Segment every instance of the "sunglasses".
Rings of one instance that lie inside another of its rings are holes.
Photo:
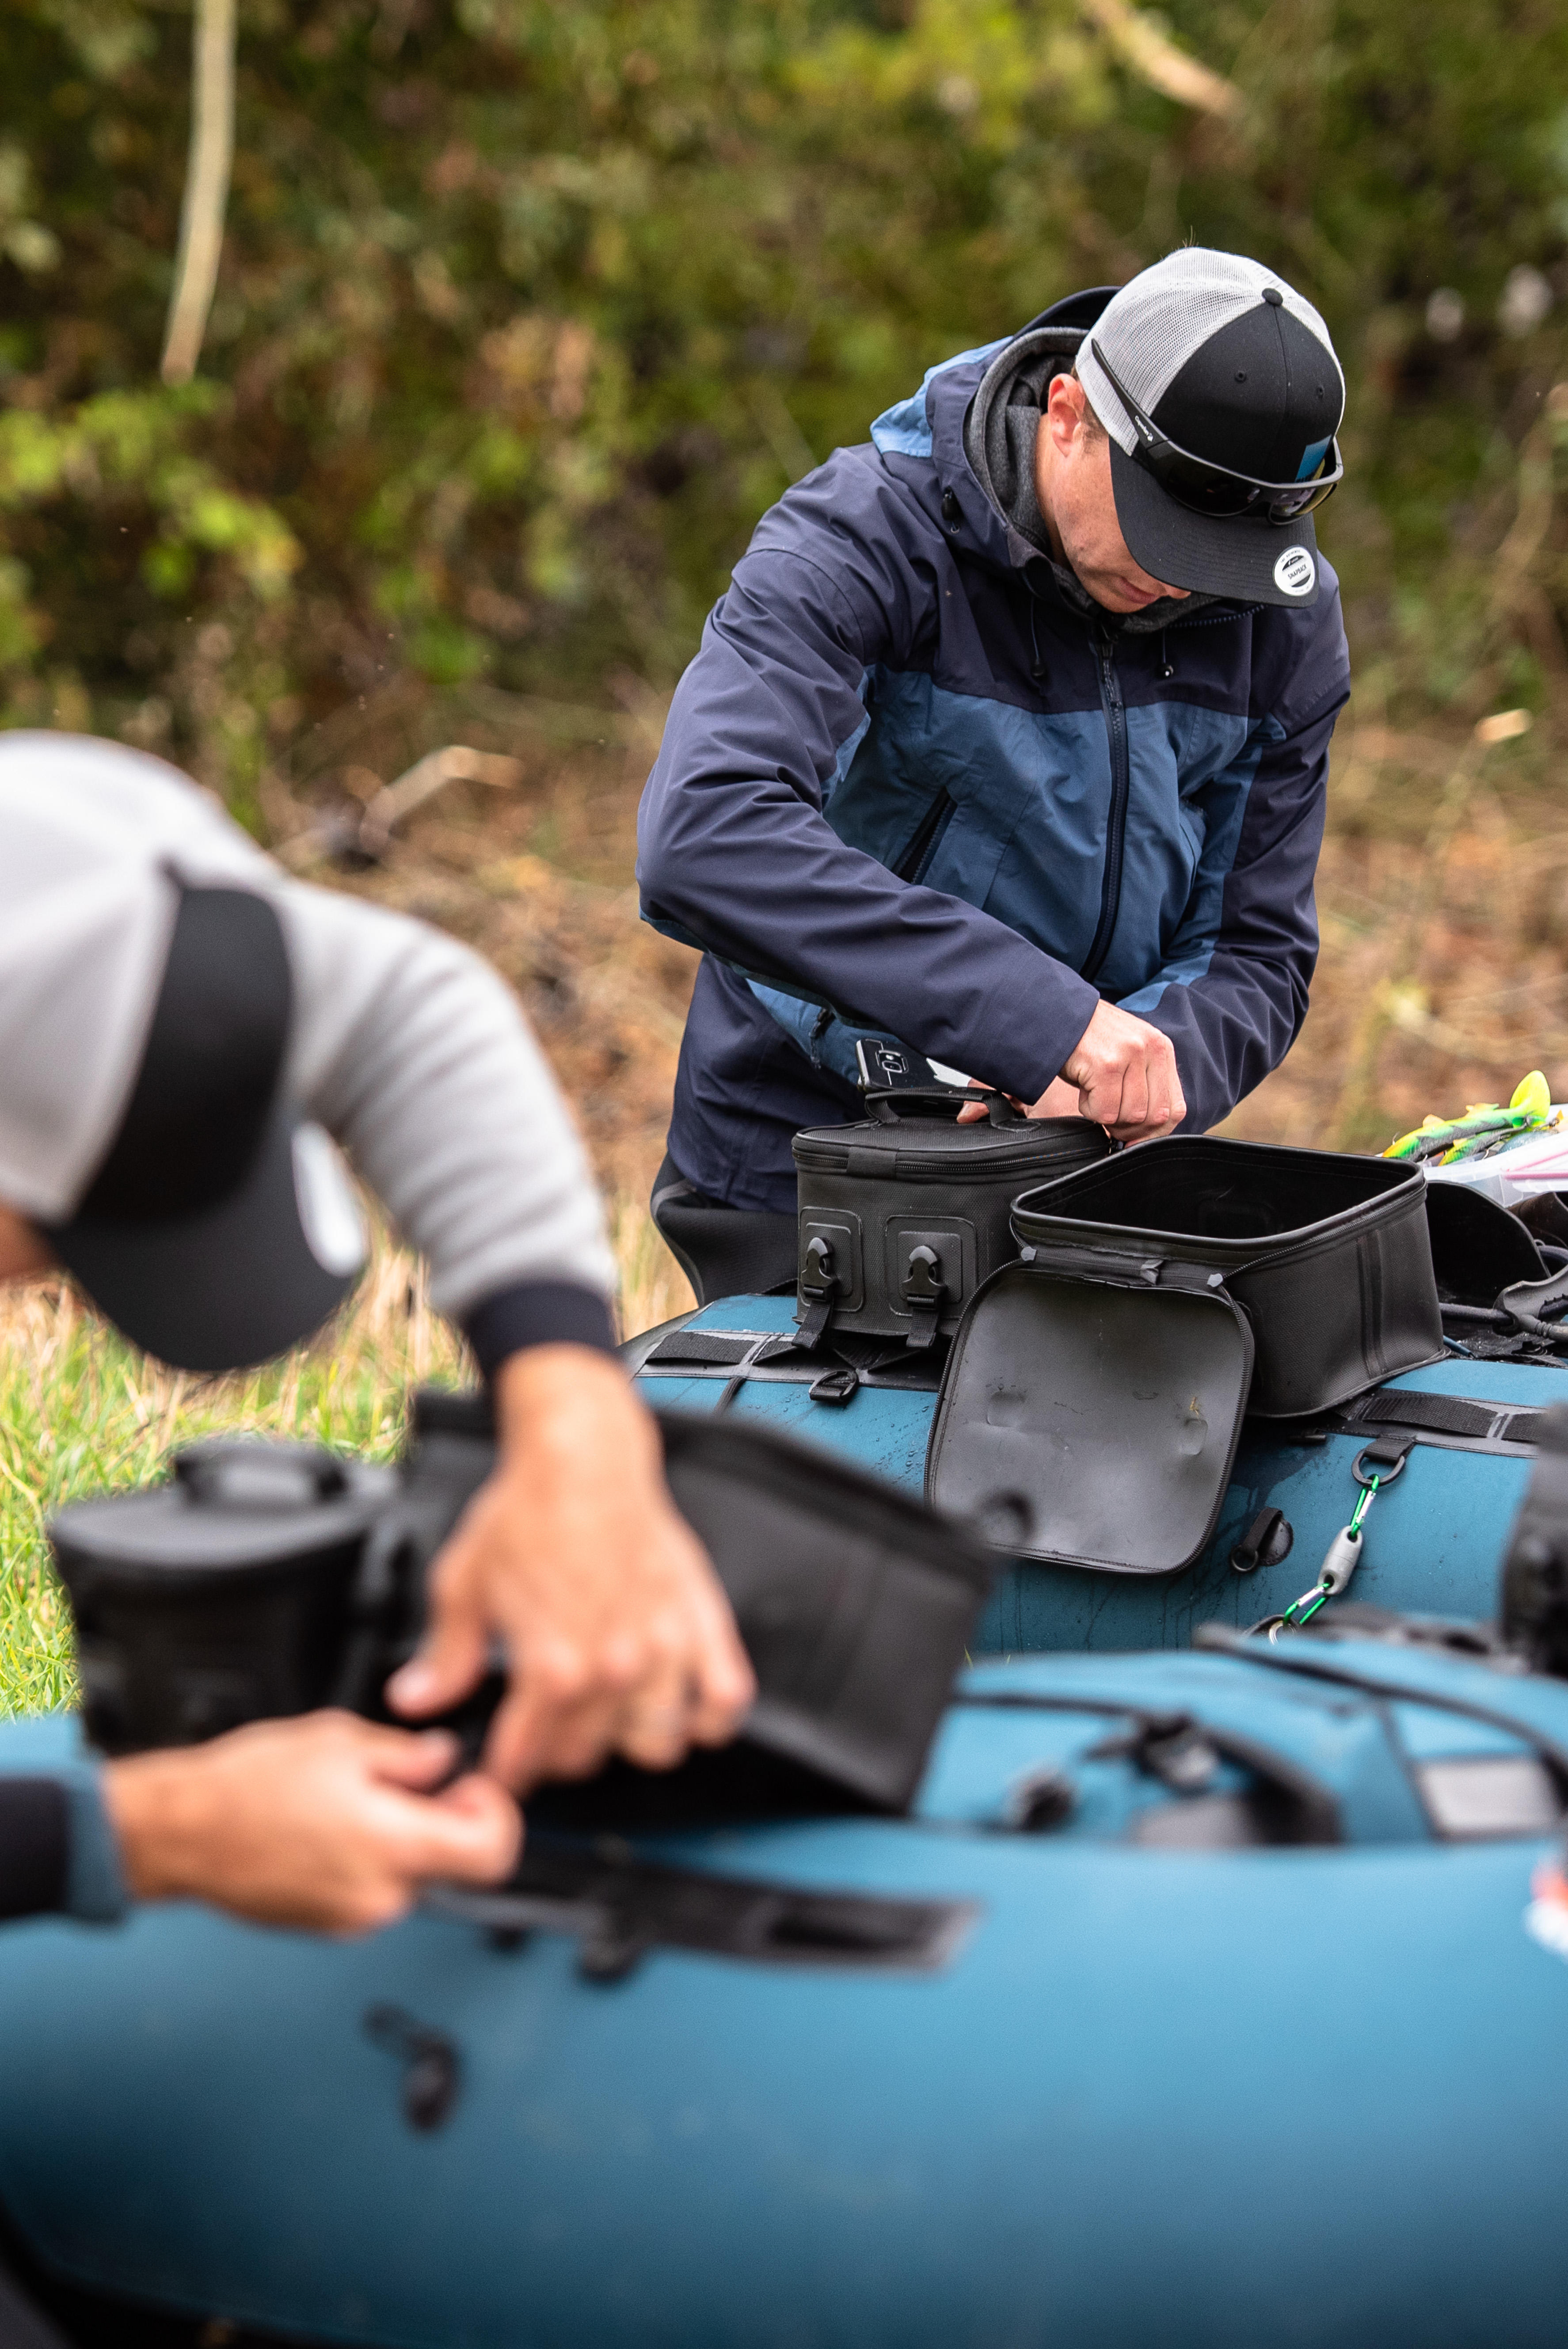
[[[1124,388],[1092,338],[1088,347],[1134,426],[1138,440],[1132,457],[1174,501],[1195,513],[1213,519],[1239,518],[1262,512],[1271,523],[1283,525],[1299,521],[1326,502],[1343,477],[1344,468],[1336,438],[1331,435],[1315,469],[1305,480],[1287,484],[1260,481],[1191,454],[1166,437]]]

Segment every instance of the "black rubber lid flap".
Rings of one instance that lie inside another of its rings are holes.
[[[1217,1279],[1191,1266],[1150,1263],[1121,1283],[1074,1278],[1058,1268],[1023,1263],[1005,1266],[975,1292],[953,1340],[932,1432],[926,1467],[926,1498],[1014,1556],[1139,1574],[1170,1573],[1191,1563],[1210,1539],[1231,1474],[1252,1375],[1253,1345],[1248,1319]]]
[[[993,1574],[986,1552],[911,1498],[810,1446],[725,1420],[662,1413],[666,1473],[676,1503],[708,1550],[733,1607],[760,1692],[745,1727],[745,1741],[799,1764],[876,1807],[901,1810],[913,1794]]]

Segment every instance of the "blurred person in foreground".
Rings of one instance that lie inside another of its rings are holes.
[[[512,998],[478,957],[418,922],[287,877],[191,782],[164,763],[105,741],[14,732],[0,738],[0,1279],[64,1268],[127,1337],[170,1365],[209,1373],[266,1361],[317,1330],[350,1292],[366,1254],[359,1214],[335,1142],[431,1268],[433,1301],[462,1327],[494,1395],[499,1462],[435,1566],[428,1640],[388,1689],[393,1708],[412,1723],[447,1710],[480,1682],[493,1640],[506,1651],[509,1684],[478,1772],[449,1784],[458,1747],[447,1733],[379,1727],[338,1713],[253,1725],[193,1748],[129,1757],[56,1780],[0,1779],[0,1917],[54,1911],[109,1921],[134,1898],[200,1897],[259,1921],[338,1930],[370,1930],[398,1916],[430,1879],[496,1880],[514,1865],[521,1829],[513,1795],[543,1777],[585,1774],[613,1752],[655,1768],[732,1733],[753,1692],[749,1670],[717,1578],[667,1495],[656,1432],[613,1355],[610,1259],[596,1195],[562,1100]]]
[[[840,450],[763,517],[679,687],[641,810],[639,878],[645,918],[705,950],[686,1027],[655,1216],[704,1296],[793,1278],[796,1130],[857,1117],[860,1071],[920,1057],[1006,1092],[1037,1118],[1082,1113],[1126,1142],[1214,1125],[1284,1057],[1303,1021],[1317,944],[1313,896],[1332,730],[1350,688],[1336,579],[1317,551],[1311,513],[1339,481],[1344,379],[1322,317],[1275,272],[1243,256],[1188,247],[1115,288],[1071,295],[1011,338],[951,358],[872,425],[870,444]]]

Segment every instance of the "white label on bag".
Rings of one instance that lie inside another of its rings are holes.
[[[1305,547],[1297,545],[1285,549],[1275,562],[1273,574],[1275,585],[1284,594],[1297,597],[1310,594],[1315,584],[1315,564],[1312,554]]]

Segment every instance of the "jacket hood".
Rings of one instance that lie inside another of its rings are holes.
[[[1131,615],[1113,614],[1094,601],[1068,566],[1057,562],[1034,490],[1034,450],[1044,397],[1054,376],[1069,370],[1084,336],[1117,289],[1099,287],[1066,298],[1013,336],[962,353],[927,371],[919,391],[876,419],[870,436],[881,453],[928,458],[934,463],[944,490],[955,495],[971,551],[998,567],[1021,573],[1032,594],[1128,634],[1155,634],[1223,599],[1202,594],[1164,599]]]

